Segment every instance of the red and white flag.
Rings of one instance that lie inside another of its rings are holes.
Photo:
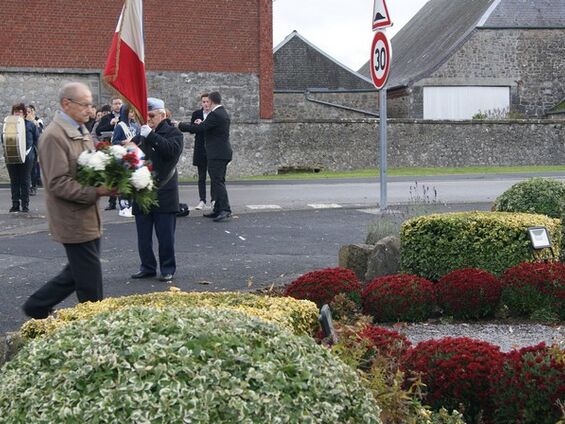
[[[124,101],[128,102],[142,123],[147,122],[147,90],[144,58],[143,13],[142,0],[125,0],[112,42],[103,75],[104,81],[122,96]]]

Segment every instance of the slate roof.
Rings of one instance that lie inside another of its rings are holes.
[[[392,60],[389,79],[387,85],[388,89],[406,86],[430,74],[449,58],[468,38],[475,28],[558,28],[565,27],[565,0],[430,0],[422,8],[392,39]],[[358,72],[370,78],[369,61]]]
[[[293,31],[278,45],[273,49],[274,69],[274,90],[296,90],[303,91],[307,89],[321,88],[330,90],[349,89],[374,89],[371,80],[342,64],[324,52],[300,35],[297,31]]]

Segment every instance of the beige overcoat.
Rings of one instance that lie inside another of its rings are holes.
[[[59,242],[73,244],[95,240],[101,236],[101,220],[97,200],[96,189],[92,187],[85,187],[75,180],[78,156],[86,150],[95,148],[86,127],[82,126],[85,135],[58,111],[53,120],[42,133],[39,143],[39,160],[46,202],[49,226],[53,239]]]

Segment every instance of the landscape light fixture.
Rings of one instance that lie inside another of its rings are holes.
[[[546,227],[541,226],[539,227],[529,227],[528,230],[533,249],[539,250],[537,249],[551,248],[551,243],[548,232]]]

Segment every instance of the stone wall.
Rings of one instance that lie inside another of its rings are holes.
[[[360,90],[358,91],[346,91],[342,92],[330,91],[310,91],[306,96],[305,92],[284,92],[276,91],[274,95],[274,117],[277,121],[286,120],[308,120],[324,118],[324,119],[361,118],[371,116],[362,113],[309,101],[307,98],[337,105],[370,112],[374,114],[378,113],[378,92],[375,90]]]
[[[239,90],[235,87],[225,87],[227,109],[232,115],[231,139],[234,149],[234,160],[227,170],[230,177],[250,175],[276,174],[279,168],[290,166],[321,167],[327,170],[348,170],[378,166],[378,120],[373,118],[351,119],[290,119],[273,121],[250,119],[257,114],[257,95],[253,96],[254,79],[233,79],[233,84],[247,84],[250,90]],[[565,161],[564,121],[555,120],[457,121],[400,120],[391,119],[388,123],[388,163],[390,167],[440,167],[534,165],[562,165]],[[187,75],[158,74],[151,78],[150,90],[167,90],[169,104],[188,104],[191,97],[196,102],[200,88],[200,76]],[[178,167],[184,179],[194,178],[196,171],[192,164],[193,135],[185,134],[185,150]],[[0,159],[0,181],[8,181],[3,155]],[[186,116],[195,105],[173,113],[178,120]],[[59,86],[58,78],[46,74],[45,81],[54,86]],[[235,93],[245,93],[248,97],[234,100]],[[93,77],[85,74],[79,76],[88,82]],[[47,97],[44,104],[50,107],[55,107]],[[25,77],[17,83],[25,84]],[[230,79],[220,79],[225,84]]]
[[[244,73],[176,72],[147,72],[148,95],[163,98],[167,107],[173,112],[173,116],[178,119],[189,117],[192,111],[199,108],[200,94],[206,91],[219,90],[224,99],[224,103],[232,115],[232,119],[244,122],[259,120],[259,81],[257,75]],[[111,101],[111,94],[102,83],[100,72],[96,70],[62,70],[58,72],[48,69],[29,70],[0,68],[0,114],[1,120],[10,113],[12,104],[20,102],[36,105],[37,114],[48,124],[58,106],[58,91],[65,82],[80,81],[90,86],[93,92],[94,103],[98,104]]]
[[[454,167],[477,166],[546,165],[563,165],[565,161],[565,126],[563,121],[536,120],[488,121],[428,121],[388,120],[388,167]],[[231,138],[234,149],[234,159],[228,170],[228,176],[260,175],[276,174],[278,169],[288,166],[307,167],[321,167],[327,170],[347,170],[378,167],[378,121],[374,119],[343,120],[335,121],[232,123]],[[196,173],[191,161],[193,138],[189,135],[185,135],[186,147],[181,168],[184,178],[193,177]]]
[[[512,95],[512,109],[530,116],[543,117],[545,112],[557,104],[565,95],[565,79],[562,74],[565,67],[565,29],[478,29],[472,36],[446,63],[430,75],[430,79],[440,79],[445,81],[442,85],[449,85],[449,79],[457,79],[467,81],[469,85],[482,84],[487,85],[482,80],[500,81],[502,85],[507,85],[506,80],[511,81],[516,91]],[[431,85],[423,79],[422,85]]]
[[[561,101],[565,95],[565,79],[562,74],[565,67],[565,29],[510,29],[476,29],[467,41],[440,66],[427,77],[419,80],[407,90],[399,90],[398,96],[389,99],[389,116],[395,118],[412,118],[419,119],[423,117],[423,101],[422,86],[510,86],[511,110],[533,117],[544,117],[544,113]]]

